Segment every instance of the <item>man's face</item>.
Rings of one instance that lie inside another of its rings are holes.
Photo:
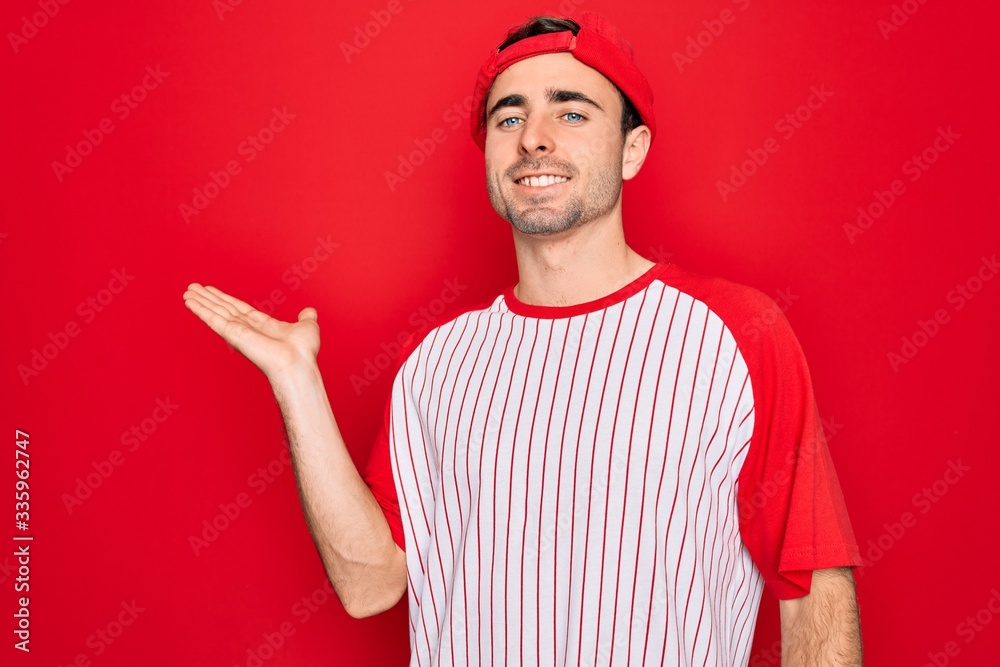
[[[622,184],[623,145],[621,131],[621,99],[614,85],[598,71],[578,61],[568,52],[531,57],[512,65],[497,77],[487,99],[486,173],[489,196],[494,209],[518,231],[535,235],[553,235],[584,224],[607,214],[618,206]],[[527,175],[549,175],[539,180],[522,180]]]

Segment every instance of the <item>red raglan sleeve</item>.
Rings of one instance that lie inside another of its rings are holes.
[[[819,415],[804,354],[784,314],[770,298],[751,289],[745,300],[752,305],[733,333],[749,368],[754,400],[754,423],[749,450],[740,472],[737,497],[742,538],[768,586],[779,600],[808,595],[813,570],[844,566],[858,566],[862,563]]]
[[[392,406],[391,391],[386,403],[382,423],[365,467],[361,474],[382,509],[387,521],[394,540],[399,547],[405,550],[404,534],[399,502],[395,485],[391,460],[390,435]]]
[[[393,378],[386,401],[381,425],[371,450],[366,464],[361,472],[362,477],[382,509],[394,540],[397,545],[405,551],[405,541],[402,514],[393,471],[392,454],[393,448],[392,405],[393,393],[400,372],[405,362],[426,333],[422,330],[408,334],[400,344],[400,352],[387,369]]]

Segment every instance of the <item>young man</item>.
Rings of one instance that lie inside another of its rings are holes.
[[[185,294],[187,306],[266,373],[283,411],[306,517],[327,571],[348,612],[359,617],[380,613],[408,593],[412,664],[651,665],[747,665],[762,585],[779,597],[785,665],[861,665],[860,633],[851,569],[861,562],[823,435],[802,350],[776,305],[756,290],[644,259],[625,244],[621,211],[622,183],[638,174],[655,135],[651,90],[636,65],[631,46],[602,16],[586,11],[573,21],[545,18],[515,27],[483,67],[475,89],[479,113],[472,118],[472,135],[485,154],[488,193],[495,210],[512,225],[520,280],[489,303],[454,313],[411,341],[402,353],[381,433],[363,478],[352,464],[337,428],[316,366],[319,338],[315,309],[304,309],[295,324],[276,321],[214,288],[193,284]],[[774,321],[763,332],[751,322]]]

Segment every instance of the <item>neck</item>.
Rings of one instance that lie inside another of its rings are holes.
[[[638,254],[627,245],[624,236],[620,213],[591,221],[582,226],[551,236],[526,235],[514,229],[515,247],[520,281],[514,288],[514,294],[522,303],[544,306],[567,306],[593,301],[616,291],[644,274],[654,263]]]

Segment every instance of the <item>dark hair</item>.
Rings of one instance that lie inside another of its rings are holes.
[[[498,52],[523,39],[541,34],[571,30],[575,36],[581,28],[577,23],[569,19],[536,16],[527,21],[498,47]],[[642,120],[634,105],[625,95],[617,85],[614,85],[622,101],[621,127],[623,142],[631,130],[642,124]]]

